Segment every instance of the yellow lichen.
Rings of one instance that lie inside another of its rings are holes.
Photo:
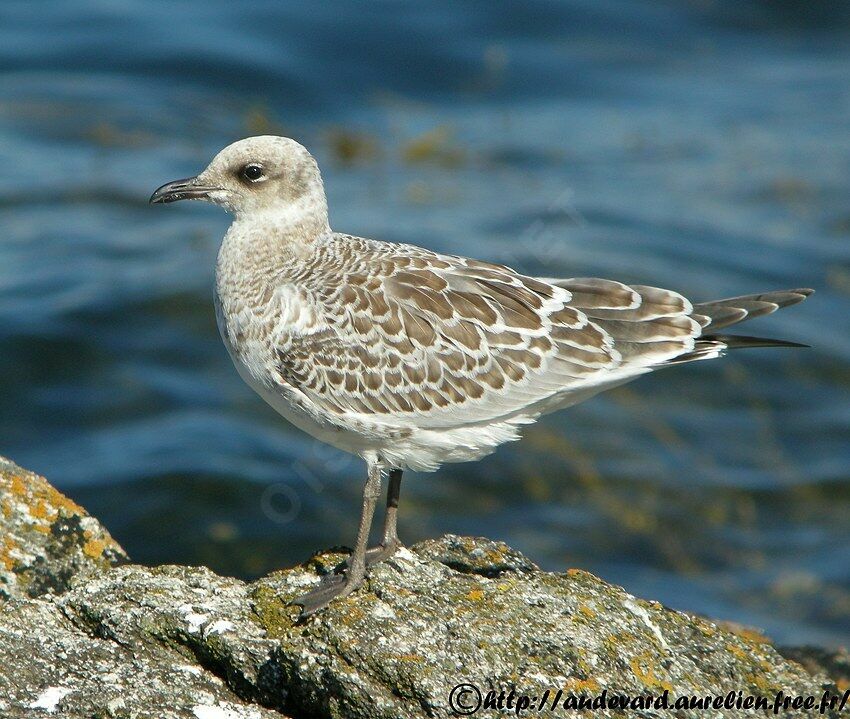
[[[473,589],[468,592],[466,596],[470,601],[480,601],[484,598],[484,593],[479,589]]]
[[[93,559],[97,559],[100,558],[107,544],[106,541],[99,539],[90,539],[83,545],[83,553],[87,556]]]
[[[261,585],[256,588],[253,597],[254,610],[261,626],[265,629],[270,637],[277,638],[284,636],[287,630],[293,626],[293,621],[299,611],[287,605],[284,599],[280,597],[274,589],[268,586]]]
[[[773,686],[767,677],[763,675],[750,675],[748,678],[752,686],[760,693],[766,695],[774,693]]]
[[[16,472],[12,473],[0,474],[0,487],[6,486],[8,490],[12,495],[20,498],[30,509],[31,515],[35,511],[47,514],[58,513],[61,509],[72,514],[84,515],[85,511],[78,505],[50,485],[42,478],[34,474],[20,474]],[[43,504],[43,509],[38,508],[39,504]]]
[[[771,640],[757,630],[749,628],[743,628],[735,633],[752,644],[760,645],[763,644],[770,644]]]
[[[360,596],[352,597],[350,594],[344,601],[346,605],[344,613],[341,619],[343,624],[349,625],[358,624],[366,619],[366,614],[361,607],[362,598]]]
[[[587,679],[574,678],[570,678],[563,687],[565,691],[575,694],[589,693],[597,693],[600,689],[600,685],[596,680],[591,678]]]
[[[588,606],[584,605],[579,605],[578,609],[581,614],[588,619],[592,619],[596,617],[596,612]]]
[[[58,515],[58,511],[48,506],[44,499],[40,497],[36,501],[36,502],[28,507],[29,514],[34,518],[44,520],[52,521]]]
[[[12,494],[21,497],[26,497],[27,493],[26,486],[20,476],[16,474],[8,475],[10,482],[10,486],[9,488]]]
[[[634,675],[645,686],[649,688],[658,688],[672,690],[672,685],[656,676],[656,667],[653,659],[650,653],[645,652],[636,656],[629,660],[629,664]]]
[[[739,646],[731,643],[727,643],[726,647],[729,652],[737,658],[743,661],[749,661],[750,657],[749,653]]]
[[[401,597],[413,596],[416,593],[402,586],[398,586],[393,589],[397,595]]]
[[[505,559],[504,552],[497,550],[493,549],[486,552],[487,559],[491,564],[496,565],[504,563]]]
[[[87,514],[83,508],[72,500],[64,495],[48,484],[43,483],[40,489],[44,492],[45,498],[49,505],[58,510],[64,510],[70,514],[83,515]]]
[[[17,545],[15,543],[10,537],[5,537],[3,540],[2,546],[0,546],[0,562],[7,571],[13,570],[17,564],[16,560],[12,557],[12,552],[17,549]]]
[[[410,662],[421,663],[425,661],[424,657],[420,655],[416,654],[403,654],[396,656],[396,660],[403,662]]]

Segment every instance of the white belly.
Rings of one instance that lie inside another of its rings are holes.
[[[434,471],[443,463],[476,460],[493,452],[500,444],[519,439],[519,426],[534,419],[516,418],[508,422],[478,426],[430,430],[401,426],[394,428],[379,426],[346,426],[343,419],[335,418],[325,421],[294,403],[282,392],[257,380],[252,371],[238,356],[227,337],[226,331],[220,326],[222,338],[240,377],[281,416],[302,431],[322,442],[349,453],[359,456],[378,455],[387,467],[429,472]]]
[[[343,422],[333,423],[318,421],[315,415],[290,402],[283,394],[256,381],[225,340],[236,368],[242,379],[280,415],[299,429],[318,440],[341,450],[364,458],[368,455],[378,455],[387,467],[428,472],[437,470],[442,463],[471,461],[479,459],[491,453],[501,444],[519,439],[519,426],[534,421],[530,419],[518,418],[512,421],[481,426],[431,430],[400,428],[392,431],[382,427],[345,427]]]
[[[321,420],[314,414],[290,401],[281,390],[277,389],[270,381],[264,382],[261,378],[266,371],[270,373],[270,369],[260,367],[260,360],[250,365],[245,363],[231,342],[217,292],[215,298],[216,316],[220,335],[238,373],[245,383],[251,388],[279,414],[292,424],[309,435],[325,443],[354,454],[362,454],[365,449],[361,438],[355,433],[347,432],[341,427]]]

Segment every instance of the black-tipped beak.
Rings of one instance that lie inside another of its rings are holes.
[[[206,199],[210,193],[220,188],[217,188],[199,185],[196,177],[177,180],[167,183],[158,188],[152,195],[149,201],[151,204],[166,203],[189,199]]]

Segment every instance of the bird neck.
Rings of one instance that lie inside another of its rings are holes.
[[[324,198],[305,196],[293,202],[267,208],[254,208],[249,211],[236,213],[228,235],[243,236],[251,242],[268,243],[282,247],[293,245],[310,245],[318,238],[330,233],[327,208]]]
[[[272,209],[238,213],[225,235],[219,250],[217,268],[220,282],[224,281],[235,287],[244,283],[246,278],[254,278],[249,283],[251,292],[261,289],[254,280],[258,277],[262,280],[259,284],[277,282],[281,273],[298,266],[314,254],[314,244],[320,238],[330,233],[326,208],[323,203],[305,203],[303,201]]]

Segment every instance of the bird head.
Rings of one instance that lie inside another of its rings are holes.
[[[276,136],[257,136],[238,141],[222,149],[201,173],[196,176],[166,183],[157,189],[150,198],[150,203],[168,203],[180,200],[201,200],[217,204],[238,215],[272,213],[280,216],[290,214],[296,219],[301,214],[327,218],[327,205],[321,177],[316,161],[304,147],[292,139]]]

